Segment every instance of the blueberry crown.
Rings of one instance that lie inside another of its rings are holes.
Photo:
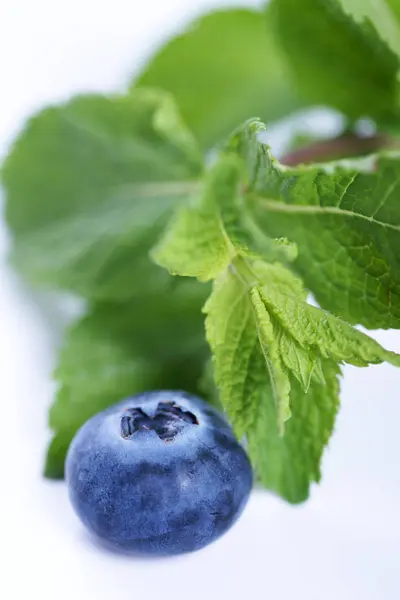
[[[121,437],[125,439],[130,439],[136,432],[141,431],[151,430],[155,432],[162,441],[169,442],[173,441],[177,434],[189,425],[199,425],[198,420],[194,414],[184,409],[174,402],[160,402],[153,417],[149,416],[142,408],[128,408],[125,412],[121,419]]]

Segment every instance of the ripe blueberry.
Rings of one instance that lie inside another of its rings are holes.
[[[88,529],[113,546],[129,551],[158,555],[178,554],[199,549],[213,541],[230,528],[244,508],[252,486],[252,471],[246,454],[235,438],[229,424],[212,407],[196,397],[182,392],[170,391],[159,391],[141,394],[126,400],[94,416],[81,427],[70,446],[66,463],[66,474],[70,498],[78,515]]]

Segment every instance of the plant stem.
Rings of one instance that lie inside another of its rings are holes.
[[[279,161],[286,166],[293,166],[315,162],[326,162],[337,159],[367,154],[375,152],[381,149],[399,148],[399,141],[386,134],[378,133],[374,135],[366,137],[362,137],[352,132],[347,132],[342,135],[332,139],[316,142],[288,153]]]

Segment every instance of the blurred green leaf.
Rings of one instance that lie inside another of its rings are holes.
[[[340,110],[353,119],[368,115],[381,120],[390,120],[399,116],[399,73],[400,27],[384,0],[374,3],[370,0],[273,0],[267,10],[268,18],[272,18],[279,43],[285,51],[295,81],[304,98],[312,103],[330,105]]]
[[[173,102],[168,94],[141,89],[128,96],[107,97],[95,95],[78,97],[63,106],[46,109],[31,119],[17,140],[3,167],[3,180],[6,191],[6,216],[14,235],[13,261],[31,282],[74,291],[87,298],[125,300],[135,295],[165,289],[170,285],[170,276],[149,261],[148,254],[175,204],[186,198],[203,169],[201,155],[196,143],[180,119]]]
[[[251,116],[260,116],[267,122],[277,120],[302,105],[292,85],[278,46],[274,41],[269,20],[263,13],[255,10],[233,8],[210,13],[190,24],[186,31],[170,40],[157,52],[134,82],[132,86],[156,86],[172,92],[184,118],[195,134],[203,148],[211,148],[232,131],[238,123]]]

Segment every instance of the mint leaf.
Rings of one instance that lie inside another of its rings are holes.
[[[293,264],[322,307],[331,311],[350,323],[359,323],[369,328],[400,328],[400,235],[398,197],[398,187],[400,183],[400,155],[394,152],[364,159],[303,167],[289,168],[282,166],[271,156],[268,147],[259,142],[257,136],[261,124],[252,121],[235,134],[232,141],[232,151],[240,153],[247,164],[247,205],[259,227],[269,236],[276,237],[289,234],[298,247],[298,257]]]
[[[134,82],[134,86],[157,86],[173,93],[184,118],[204,148],[212,147],[232,131],[236,124],[253,115],[260,116],[267,121],[273,121],[298,108],[301,104],[290,82],[278,48],[274,41],[269,21],[262,12],[245,9],[229,9],[208,14],[189,26],[185,32],[171,40],[159,50]]]
[[[257,475],[265,487],[273,490],[291,502],[301,502],[308,497],[310,482],[320,480],[319,465],[323,450],[331,434],[338,406],[338,380],[339,368],[331,361],[324,360],[320,366],[323,377],[322,382],[312,381],[306,394],[292,376],[282,368],[282,359],[274,339],[275,332],[265,320],[268,314],[263,306],[255,288],[249,293],[239,278],[229,271],[215,283],[214,290],[205,307],[207,337],[213,352],[214,373],[222,404],[227,411],[239,438],[246,436],[249,453]],[[277,417],[276,375],[279,371],[285,397],[290,390],[291,419],[286,420],[283,435],[280,421]],[[259,330],[269,331],[269,342]],[[275,367],[271,368],[271,358]]]
[[[297,328],[302,329],[302,325],[309,326],[307,322],[300,323],[281,320],[275,316],[271,309],[269,317],[273,326],[276,342],[279,346],[279,352],[283,365],[295,376],[302,386],[305,392],[307,392],[312,379],[320,383],[324,383],[324,379],[321,364],[321,358],[316,348],[310,344],[300,343],[293,333],[292,329]],[[253,264],[254,273],[258,276],[258,281],[261,286],[258,293],[261,302],[265,302],[266,297],[270,298],[276,292],[281,293],[281,297],[278,310],[285,311],[286,298],[293,296],[296,302],[301,306],[307,302],[307,293],[301,280],[290,271],[278,263],[270,264],[258,261]],[[262,286],[267,281],[264,291]]]
[[[251,299],[255,314],[255,319],[259,344],[267,366],[271,386],[276,407],[278,427],[281,434],[284,431],[283,426],[284,422],[288,420],[291,414],[290,409],[290,391],[291,387],[287,371],[285,368],[278,337],[274,329],[273,322],[270,315],[267,310],[259,289],[253,288],[251,291]]]
[[[204,328],[201,308],[208,288],[189,280],[180,283],[165,297],[154,296],[118,304],[105,303],[94,306],[89,313],[68,331],[55,374],[59,387],[55,401],[50,411],[50,426],[55,434],[48,451],[45,474],[50,477],[62,477],[66,452],[75,432],[89,417],[122,399],[140,392],[153,389],[183,389],[195,392],[209,354],[204,338]]]
[[[328,105],[337,108],[353,119],[367,115],[383,120],[391,119],[398,114],[399,39],[399,25],[392,20],[390,10],[382,0],[378,9],[376,3],[351,0],[273,0],[267,12],[272,17],[279,42],[285,51],[296,82],[304,97],[311,102]]]
[[[272,313],[282,326],[301,347],[317,350],[321,357],[332,359],[336,362],[344,362],[358,366],[366,366],[370,364],[378,364],[385,361],[400,367],[400,356],[384,349],[373,339],[357,330],[347,323],[321,309],[309,304],[297,292],[295,285],[283,287],[280,280],[276,280],[276,266],[272,269],[266,263],[254,264],[254,270],[260,278],[260,295],[268,310]],[[278,268],[282,271],[288,271],[282,267]]]
[[[87,298],[125,300],[137,294],[163,289],[171,284],[168,275],[149,261],[148,252],[177,202],[186,198],[202,171],[202,161],[196,143],[182,122],[171,99],[167,94],[150,90],[137,90],[129,96],[108,97],[93,95],[78,97],[63,106],[47,109],[31,119],[17,140],[3,167],[3,180],[7,196],[6,216],[15,237],[13,260],[32,282],[72,290]]]
[[[305,348],[298,344],[294,338],[286,331],[282,328],[277,328],[277,333],[279,337],[280,354],[285,367],[294,375],[301,385],[304,391],[307,392],[313,379],[318,383],[325,384],[322,368],[321,357],[317,354],[315,350],[309,347]]]
[[[184,206],[178,210],[176,217],[172,220],[158,245],[152,252],[153,259],[160,265],[166,268],[173,274],[196,277],[201,281],[206,281],[214,278],[230,264],[236,252],[234,245],[234,241],[229,238],[228,231],[232,233],[234,238],[238,227],[236,220],[238,213],[237,206],[239,179],[238,161],[226,155],[223,160],[218,162],[207,178],[204,191],[200,197],[195,199],[192,205]]]
[[[275,409],[271,387],[267,385],[263,387],[256,416],[248,433],[248,449],[257,474],[264,485],[292,503],[302,502],[308,498],[310,483],[319,482],[321,478],[320,463],[323,451],[328,442],[333,430],[336,416],[339,406],[339,380],[340,370],[334,362],[324,360],[322,364],[324,383],[312,382],[306,394],[295,378],[291,378],[291,397],[292,417],[286,422],[284,436],[279,435],[275,418]]]
[[[258,339],[254,311],[248,290],[241,280],[229,271],[219,278],[214,284],[213,292],[209,298],[204,308],[206,316],[206,336],[212,350],[213,358],[214,377],[219,391],[221,402],[227,412],[231,422],[239,439],[244,436],[256,417],[256,413],[259,400],[260,390],[268,380],[267,369]]]

